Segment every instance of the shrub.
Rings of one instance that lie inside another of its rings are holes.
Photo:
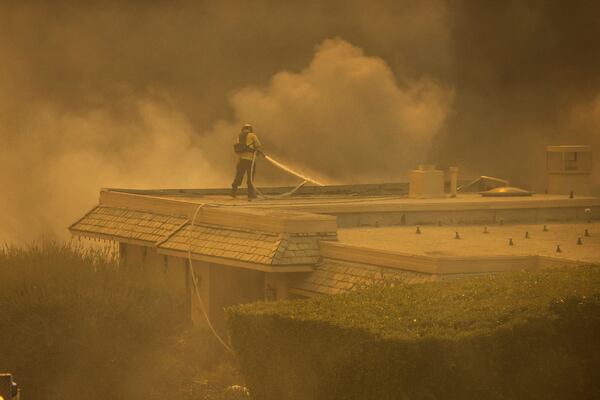
[[[187,326],[179,299],[174,298],[163,288],[145,280],[140,271],[121,271],[108,252],[59,243],[45,242],[23,247],[7,247],[0,251],[0,313],[2,320],[0,327],[0,371],[12,372],[22,389],[23,398],[36,399],[156,399],[160,398],[181,399],[216,398],[221,388],[232,383],[229,377],[213,377],[219,389],[204,379],[225,360],[219,346],[206,331]]]
[[[600,393],[600,342],[596,334],[600,331],[600,267],[583,267],[539,272],[508,273],[461,280],[405,286],[373,288],[341,295],[316,297],[310,300],[249,304],[228,309],[228,319],[232,341],[248,386],[255,399],[573,399],[596,399]]]

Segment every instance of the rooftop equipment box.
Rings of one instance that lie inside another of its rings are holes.
[[[547,146],[546,153],[547,187],[547,193],[552,194],[569,194],[572,192],[576,195],[591,195],[591,185],[592,157],[591,146],[583,145],[561,145],[559,146]]]
[[[417,198],[426,198],[445,197],[444,186],[444,171],[436,170],[435,165],[431,164],[424,164],[419,166],[417,170],[411,171],[410,176],[409,196]]]

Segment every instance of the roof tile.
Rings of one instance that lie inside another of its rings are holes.
[[[89,235],[94,235],[109,236],[111,240],[117,238],[134,239],[154,243],[164,239],[170,233],[185,222],[187,218],[181,217],[175,217],[139,211],[123,208],[99,205],[70,227],[72,233],[84,236]]]
[[[321,294],[334,294],[376,284],[395,283],[412,284],[433,281],[438,279],[436,275],[413,272],[389,268],[349,262],[331,259],[324,259],[316,266],[315,271],[292,284],[290,288],[291,291],[307,296],[311,296]]]
[[[190,246],[194,254],[205,255],[265,264],[272,264],[275,250],[281,243],[281,234],[271,234],[221,226],[206,225],[198,224],[192,227],[189,223],[175,233],[167,240],[159,245],[159,248],[182,251],[187,251]]]

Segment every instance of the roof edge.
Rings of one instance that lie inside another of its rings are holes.
[[[154,196],[112,191],[103,189],[100,193],[100,205],[131,209],[133,210],[182,217],[191,220],[195,218],[195,223],[204,223],[229,227],[235,227],[267,232],[280,233],[304,233],[337,232],[337,217],[328,215],[295,211],[281,210],[269,210],[236,206],[216,205],[205,203],[199,203]]]
[[[314,266],[310,265],[279,265],[261,264],[227,258],[204,255],[192,252],[191,255],[192,260],[211,263],[226,266],[253,270],[263,272],[278,273],[314,272]],[[189,258],[191,254],[186,251],[167,249],[157,247],[157,254],[172,256],[182,258]]]
[[[72,235],[92,239],[96,239],[107,240],[149,247],[156,247],[156,242],[152,241],[147,241],[109,234],[104,234],[100,233],[74,229],[68,228]]]
[[[415,272],[443,275],[502,272],[518,270],[534,270],[547,265],[566,264],[584,264],[584,261],[569,259],[559,259],[537,255],[520,255],[510,256],[505,255],[454,256],[439,256],[435,257],[415,254],[410,254],[387,250],[348,245],[339,242],[321,241],[320,246],[322,257],[337,260],[348,261]]]

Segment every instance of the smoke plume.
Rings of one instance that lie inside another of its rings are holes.
[[[131,99],[121,102],[126,109],[128,118],[117,118],[104,108],[93,109],[78,113],[65,112],[52,106],[32,108],[29,120],[20,126],[22,135],[9,146],[0,149],[0,165],[2,185],[5,189],[0,204],[2,215],[0,231],[5,237],[18,240],[32,237],[32,235],[63,236],[68,224],[96,202],[99,189],[104,186],[141,188],[148,187],[193,187],[199,185],[216,186],[219,182],[220,172],[209,166],[201,149],[194,144],[194,130],[187,119],[171,106],[166,99]]]
[[[599,126],[591,123],[589,106],[600,93],[600,25],[597,21],[600,10],[600,3],[591,1],[574,2],[509,0],[501,3],[474,1],[460,1],[449,7],[447,20],[453,46],[452,79],[456,92],[454,110],[432,152],[439,164],[455,164],[481,174],[509,178],[513,184],[543,192],[545,188],[545,145],[576,144],[594,144],[600,134]],[[585,123],[575,124],[577,109],[588,109]],[[594,148],[595,160],[600,158],[600,148]],[[600,176],[595,176],[596,184],[600,183]]]
[[[397,181],[402,179],[407,170],[425,159],[432,138],[439,133],[450,110],[453,96],[452,90],[424,77],[399,86],[393,73],[385,61],[379,58],[366,56],[362,50],[341,39],[330,39],[317,46],[314,56],[308,67],[297,73],[284,71],[276,74],[266,87],[247,87],[235,93],[231,100],[236,120],[233,124],[221,123],[205,137],[203,149],[217,146],[207,154],[222,154],[222,148],[230,149],[231,133],[237,131],[243,122],[250,122],[255,125],[266,151],[291,164],[308,168],[330,182],[354,183],[364,181]]]
[[[316,177],[338,183],[403,180],[407,171],[421,162],[461,166],[462,178],[483,174],[510,179],[514,184],[542,191],[544,184],[544,149],[547,144],[593,144],[595,160],[599,160],[600,46],[597,2],[506,1],[494,4],[472,0],[388,1],[335,0],[324,2],[262,1],[229,1],[85,2],[2,2],[0,11],[0,241],[66,235],[66,226],[96,202],[99,187],[196,187],[229,186],[236,160],[230,148],[242,123],[253,123],[269,155]],[[260,161],[258,180],[260,184],[292,183],[296,181]]]

